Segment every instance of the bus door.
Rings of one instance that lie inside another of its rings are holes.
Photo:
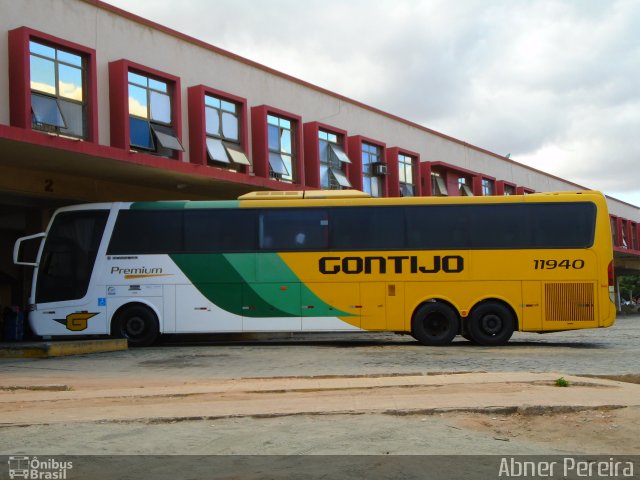
[[[386,329],[392,331],[404,331],[406,328],[407,313],[405,311],[405,305],[404,282],[387,282],[386,285],[385,295],[386,311]]]
[[[541,285],[541,281],[522,281],[522,300],[519,330],[530,331],[542,331],[542,316],[543,308],[542,304]]]
[[[362,282],[360,286],[361,320],[361,328],[368,330],[384,330],[387,328],[386,313],[386,301],[387,293],[386,282]]]

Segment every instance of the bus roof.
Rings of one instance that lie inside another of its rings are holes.
[[[356,190],[343,190],[329,191],[317,190],[313,191],[265,192],[254,192],[240,196],[238,200],[239,208],[285,207],[335,206],[394,205],[419,205],[432,204],[436,205],[451,204],[476,204],[480,203],[489,204],[532,202],[578,201],[606,202],[604,195],[596,190],[536,193],[524,195],[500,196],[477,196],[473,197],[461,196],[397,197],[388,197],[374,198],[367,194]]]
[[[74,205],[60,208],[58,212],[88,209],[96,210],[103,209],[107,210],[114,207],[118,210],[126,209],[139,210],[166,210],[262,208],[337,206],[429,205],[464,204],[496,204],[530,202],[579,201],[591,201],[601,205],[607,202],[602,192],[590,190],[536,193],[524,195],[498,196],[478,196],[472,197],[458,196],[400,197],[385,197],[375,198],[358,190],[307,190],[305,191],[258,191],[245,194],[234,200],[177,200],[101,203]]]
[[[238,200],[278,200],[301,199],[332,199],[355,198],[370,198],[370,195],[361,191],[348,189],[346,190],[316,190],[294,191],[256,191],[248,193],[238,197]]]

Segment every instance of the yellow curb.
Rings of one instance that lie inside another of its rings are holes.
[[[97,353],[128,350],[128,344],[126,339],[105,339],[101,340],[90,340],[47,342],[37,342],[6,344],[0,346],[0,358],[44,358]]]

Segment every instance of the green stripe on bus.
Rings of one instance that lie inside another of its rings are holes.
[[[292,311],[295,316],[322,317],[353,316],[353,314],[342,311],[325,302],[302,282],[277,253],[261,253],[257,254],[224,254],[229,262],[243,278],[245,282],[253,291],[271,305],[272,301],[282,308],[283,298],[289,298],[291,302],[286,304],[287,310]],[[296,288],[299,284],[299,294],[292,291],[292,295],[286,296],[276,290],[278,288]],[[306,303],[314,304],[314,308],[301,310],[301,301],[304,297]]]
[[[296,315],[279,309],[275,306],[264,301],[257,295],[250,295],[251,289],[241,276],[222,254],[171,254],[170,257],[189,279],[198,290],[210,301],[225,311],[241,316],[260,317],[287,317]],[[247,310],[243,308],[245,296],[248,301]]]
[[[147,202],[136,202],[131,204],[130,209],[135,210],[159,210],[202,209],[226,209],[239,208],[239,201],[235,200],[225,200],[223,201],[169,201]]]
[[[250,317],[345,316],[352,316],[352,314],[333,308],[315,295],[307,286],[303,284],[276,253],[252,254],[171,254],[170,257],[200,292],[210,301],[220,308],[233,314]],[[301,310],[301,297],[315,304],[315,309]],[[263,273],[260,278],[256,278],[256,262],[260,265]]]

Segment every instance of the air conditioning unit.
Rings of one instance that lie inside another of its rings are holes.
[[[371,164],[372,174],[374,175],[383,176],[387,175],[387,164],[385,163],[380,162],[376,162]]]

